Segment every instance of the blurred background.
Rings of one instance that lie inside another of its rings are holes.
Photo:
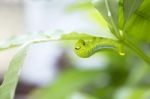
[[[73,53],[72,48],[75,41],[52,41],[52,42],[36,44],[32,45],[28,50],[28,54],[25,60],[20,79],[16,92],[16,99],[27,99],[31,92],[36,89],[46,87],[54,84],[56,79],[64,72],[67,70],[79,69],[82,70],[100,70],[104,73],[95,80],[81,88],[72,95],[67,99],[150,99],[149,87],[150,87],[150,71],[148,66],[131,52],[127,49],[128,53],[124,56],[120,56],[116,53],[112,52],[103,52],[96,54],[88,59],[84,59],[80,58]],[[57,37],[58,34],[63,33],[68,33],[74,31],[84,33],[88,33],[93,35],[114,38],[107,29],[101,26],[92,20],[87,16],[87,12],[78,10],[73,12],[67,12],[66,10],[68,6],[77,2],[79,0],[0,0],[0,40],[3,40],[15,35],[16,36],[28,33],[38,34],[36,33],[53,33],[53,35]],[[11,49],[6,51],[0,52],[0,72],[1,82],[2,82],[4,73],[7,69],[9,63],[12,57],[16,51],[16,49]]]

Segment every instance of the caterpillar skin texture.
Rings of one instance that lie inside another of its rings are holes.
[[[100,38],[95,38],[91,40],[83,40],[81,39],[77,41],[74,47],[74,51],[78,56],[83,58],[87,58],[91,56],[97,52],[99,51],[106,50],[114,50],[120,53],[121,54],[123,54],[122,50],[122,46],[121,45],[118,41],[106,38],[102,38],[98,37]]]

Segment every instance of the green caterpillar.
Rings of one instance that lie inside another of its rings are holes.
[[[113,50],[119,52],[120,55],[125,55],[123,48],[123,46],[119,41],[107,38],[98,37],[94,37],[96,38],[93,38],[89,40],[81,40],[83,39],[78,40],[74,47],[74,52],[79,56],[83,58],[87,58],[91,56],[97,52],[99,51],[106,50]]]

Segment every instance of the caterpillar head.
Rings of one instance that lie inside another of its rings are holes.
[[[83,40],[79,39],[81,40],[78,40],[74,47],[74,52],[79,56],[83,58],[86,58],[90,56],[88,49],[88,46],[89,44]]]

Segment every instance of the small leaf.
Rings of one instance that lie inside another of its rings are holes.
[[[27,44],[23,46],[20,50],[13,58],[11,61],[8,69],[4,76],[4,80],[1,86],[0,87],[0,99],[13,99],[14,97],[16,86],[18,82],[19,77],[21,69],[22,66],[26,55],[27,49],[29,45],[30,44]]]

